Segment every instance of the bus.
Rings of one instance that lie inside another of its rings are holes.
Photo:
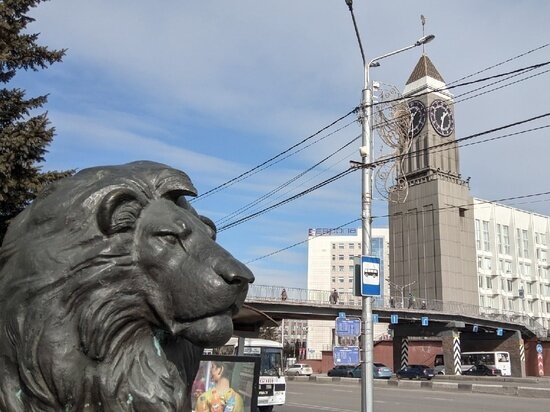
[[[274,406],[280,405],[284,405],[286,397],[286,383],[284,375],[282,372],[283,346],[280,342],[256,338],[246,338],[244,347],[242,353],[245,356],[260,356],[260,370],[258,400],[258,408],[259,412],[271,412]],[[238,338],[232,337],[223,348],[232,348],[233,354],[238,354]]]
[[[503,376],[511,376],[511,367],[510,356],[508,352],[500,351],[496,351],[492,352],[488,351],[484,352],[461,352],[462,372],[470,368],[474,365],[481,364],[494,367],[501,370]]]

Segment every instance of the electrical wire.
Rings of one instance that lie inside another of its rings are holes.
[[[322,235],[317,235],[296,243],[250,260],[244,263],[249,264],[270,257],[300,245],[307,243],[311,240]],[[507,201],[531,198],[541,196],[550,195],[550,191],[543,192],[532,194],[523,195],[493,200],[489,200],[475,199],[480,202],[494,204]],[[449,206],[431,209],[424,211],[410,211],[410,214],[417,214],[429,212],[440,211],[455,208],[462,208],[470,206],[470,207],[475,206],[475,202],[457,206]],[[331,229],[332,230],[338,230],[362,220],[358,218]],[[521,203],[519,204],[532,203],[537,203],[546,201],[550,201],[550,199],[541,200]],[[371,219],[387,218],[391,217],[389,214],[384,216],[375,216]],[[408,212],[402,213],[407,215]]]
[[[355,108],[346,114],[340,117],[326,126],[320,129],[316,132],[269,159],[241,174],[236,177],[229,180],[222,184],[217,186],[198,196],[191,201],[196,201],[207,196],[217,192],[237,181],[249,175],[253,172],[270,163],[316,136],[320,134],[324,131],[328,129],[352,114],[356,112],[357,108]]]
[[[404,155],[397,155],[378,160],[369,163],[359,165],[361,166],[347,169],[326,180],[282,201],[227,224],[220,227],[217,232],[221,232],[234,227],[254,218],[264,214],[269,211],[288,203],[344,177],[348,174],[356,170],[363,168],[373,168],[398,159]],[[524,120],[511,123],[495,128],[480,132],[461,138],[449,142],[445,142],[409,153],[408,155],[418,154],[425,151],[439,148],[451,145],[485,135],[540,119],[546,117],[550,116],[550,112],[541,115],[532,117]],[[516,132],[514,135],[520,134]],[[495,138],[490,140],[497,140]]]

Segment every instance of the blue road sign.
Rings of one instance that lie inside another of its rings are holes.
[[[541,354],[543,352],[543,348],[542,344],[538,343],[536,346],[536,349],[537,353]]]
[[[368,256],[362,256],[361,261],[361,296],[381,296],[381,280],[379,275],[380,271],[380,258]]]
[[[422,326],[428,326],[429,322],[429,318],[427,317],[423,317],[422,316],[421,321]]]
[[[346,316],[345,312],[339,312],[338,315],[339,318],[345,318]]]
[[[360,364],[360,352],[358,346],[333,346],[333,357],[335,365],[352,365],[352,366]]]
[[[337,317],[335,327],[336,335],[340,337],[347,337],[352,336],[356,337],[361,335],[361,320],[359,319],[347,318]]]
[[[472,328],[472,330],[475,334],[476,333],[479,331],[479,326],[476,324],[474,324]]]
[[[398,324],[398,315],[396,314],[391,314],[390,319],[390,323],[393,324]]]
[[[497,328],[496,332],[497,336],[503,336],[503,329],[501,328]]]
[[[379,321],[379,316],[378,314],[374,314],[373,313],[372,318],[373,323],[378,323]]]

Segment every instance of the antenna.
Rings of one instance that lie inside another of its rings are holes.
[[[422,30],[422,35],[424,38],[425,34],[425,29],[426,19],[424,15],[422,14],[421,13],[420,20],[421,18]],[[425,44],[422,45],[423,54],[425,54]]]

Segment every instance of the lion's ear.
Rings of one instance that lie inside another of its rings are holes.
[[[97,214],[97,220],[99,228],[104,234],[109,235],[116,233],[125,232],[133,229],[143,207],[139,200],[137,195],[132,191],[128,189],[117,189],[108,193],[101,201]]]

